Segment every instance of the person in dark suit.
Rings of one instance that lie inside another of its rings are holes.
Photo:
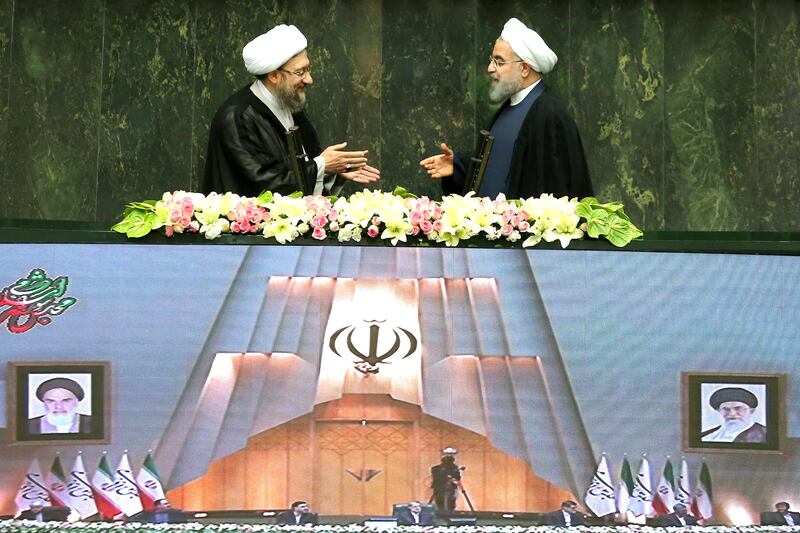
[[[445,454],[441,459],[439,464],[432,466],[431,470],[433,497],[438,510],[447,512],[455,510],[457,489],[459,488],[461,477],[461,470],[455,462],[455,457],[451,454]]]
[[[765,512],[761,513],[761,525],[786,526],[800,526],[800,513],[789,511],[791,505],[787,502],[779,502],[775,504],[776,512]]]
[[[421,503],[418,501],[414,500],[409,502],[406,508],[401,510],[400,511],[397,516],[397,521],[398,525],[417,525],[426,526],[433,525],[435,520],[435,514],[427,509],[423,509]]]
[[[129,517],[126,521],[133,522],[160,523],[183,523],[187,521],[186,513],[179,509],[172,507],[168,500],[164,499],[160,499],[155,501],[155,508],[151,510],[146,510]]]
[[[673,512],[663,517],[660,522],[660,525],[666,527],[675,526],[679,527],[688,526],[693,526],[698,525],[697,519],[693,516],[689,514],[686,505],[678,503],[673,506]]]
[[[291,504],[291,510],[284,511],[278,514],[276,518],[276,525],[316,525],[318,522],[318,515],[315,513],[311,513],[309,506],[306,501],[296,501]]]
[[[66,521],[66,520],[71,510],[67,507],[45,507],[44,502],[40,500],[32,501],[30,508],[21,512],[17,518],[21,520],[31,520],[40,522],[55,521]]]
[[[585,518],[583,514],[578,512],[577,507],[577,503],[571,500],[567,500],[562,502],[560,509],[547,514],[546,517],[546,525],[566,527],[585,525]]]

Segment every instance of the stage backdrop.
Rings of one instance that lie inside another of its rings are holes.
[[[488,100],[487,59],[504,23],[513,15],[540,32],[560,58],[546,82],[570,105],[580,128],[597,194],[605,201],[622,200],[635,223],[647,230],[800,230],[800,133],[800,77],[800,3],[794,0],[357,0],[135,0],[1,0],[0,11],[0,217],[113,221],[128,201],[159,197],[164,190],[196,190],[199,186],[211,116],[228,95],[249,82],[240,54],[243,44],[279,23],[296,24],[308,37],[315,84],[308,90],[309,112],[325,146],[347,140],[352,148],[365,148],[384,173],[379,187],[390,191],[398,183],[420,193],[439,195],[439,185],[419,170],[418,160],[435,152],[442,141],[469,152],[479,129],[486,127],[495,107]]]
[[[668,454],[677,459],[682,453],[681,372],[788,373],[788,441],[783,455],[726,454],[703,451],[713,474],[717,502],[739,502],[752,513],[796,495],[800,472],[797,448],[800,425],[797,347],[800,343],[800,264],[796,257],[584,251],[546,251],[313,246],[0,245],[1,287],[23,287],[18,282],[36,268],[52,280],[67,279],[61,298],[75,298],[71,306],[20,333],[11,333],[5,321],[0,333],[1,361],[110,361],[109,445],[2,445],[0,458],[0,512],[13,512],[13,495],[32,458],[39,457],[46,468],[57,450],[68,459],[81,449],[92,471],[104,449],[115,458],[127,448],[135,465],[152,447],[161,475],[171,489],[203,476],[210,464],[248,447],[248,440],[352,395],[378,395],[419,410],[420,414],[485,437],[494,449],[529,465],[533,476],[578,495],[584,493],[599,454],[606,451],[616,472],[623,454],[649,453],[655,472]],[[406,287],[396,295],[382,291],[374,312],[329,326],[335,308],[358,299],[341,286],[388,287]],[[327,356],[340,359],[343,378],[330,381],[320,372]],[[693,470],[702,455],[686,453]],[[416,306],[416,312],[391,312]]]

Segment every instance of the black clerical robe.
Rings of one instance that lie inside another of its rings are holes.
[[[207,194],[211,192],[230,192],[249,197],[257,196],[265,189],[285,195],[291,194],[299,189],[298,183],[289,163],[288,143],[283,125],[264,103],[254,94],[248,85],[229,97],[217,112],[211,125],[201,192]],[[304,188],[306,194],[312,194],[317,176],[317,166],[313,159],[321,153],[320,144],[317,134],[304,112],[293,114],[295,125],[299,127],[300,137],[309,159],[305,162],[307,179]]]
[[[531,107],[523,123],[514,145],[509,173],[508,189],[505,193],[507,198],[520,198],[537,197],[544,193],[552,194],[558,197],[564,196],[582,198],[595,195],[593,189],[581,139],[576,125],[566,106],[546,85],[544,90]],[[466,159],[460,155],[455,162],[454,175],[442,180],[444,194],[462,193],[465,181]],[[511,104],[507,99],[493,118],[490,127],[503,109]]]

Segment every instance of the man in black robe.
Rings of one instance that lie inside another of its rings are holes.
[[[576,125],[565,105],[544,83],[542,75],[551,71],[557,61],[557,57],[536,32],[528,28],[517,19],[513,18],[506,23],[500,38],[496,41],[487,70],[492,79],[490,97],[494,102],[504,102],[493,118],[490,129],[494,142],[478,195],[493,197],[502,192],[509,198],[537,197],[544,193],[563,196],[583,198],[594,194],[581,139]],[[441,179],[444,194],[462,193],[466,183],[471,177],[466,176],[466,157],[455,153],[443,142],[442,154],[426,158],[419,163],[433,179]]]
[[[247,44],[242,51],[247,70],[257,78],[252,84],[244,87],[227,99],[217,112],[211,126],[201,192],[230,192],[249,197],[257,196],[265,189],[286,195],[302,189],[305,194],[334,194],[341,190],[345,179],[365,184],[379,179],[379,171],[367,164],[367,151],[343,151],[347,143],[336,144],[322,150],[315,130],[303,110],[306,102],[305,86],[313,84],[310,62],[306,52],[307,40],[295,26],[279,25]],[[307,157],[304,161],[306,180],[301,186],[290,165],[288,142],[285,133],[292,126],[298,126],[301,143]]]

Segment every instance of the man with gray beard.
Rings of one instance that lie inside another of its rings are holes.
[[[567,108],[543,82],[542,75],[551,72],[558,58],[538,34],[515,18],[511,18],[505,25],[502,33],[495,43],[488,67],[491,82],[490,97],[493,102],[504,102],[491,121],[490,131],[494,140],[478,195],[494,198],[501,192],[509,198],[524,198],[549,193],[558,197],[565,196],[583,198],[594,194],[581,140],[577,127]],[[433,179],[441,179],[444,194],[462,193],[465,184],[467,158],[460,154],[454,154],[447,144],[441,143],[442,154],[426,158],[419,163]]]
[[[303,110],[306,103],[305,87],[313,84],[310,61],[306,52],[307,39],[295,26],[279,25],[247,44],[242,51],[246,69],[257,78],[229,98],[216,113],[210,129],[202,192],[230,192],[249,197],[257,196],[265,189],[285,195],[298,191],[297,179],[292,170],[286,131],[297,125],[302,146],[308,157],[301,164],[305,165],[306,182],[303,187],[306,194],[337,194],[347,179],[365,185],[379,179],[379,171],[367,164],[368,151],[345,151],[346,141],[321,150],[316,131]]]

